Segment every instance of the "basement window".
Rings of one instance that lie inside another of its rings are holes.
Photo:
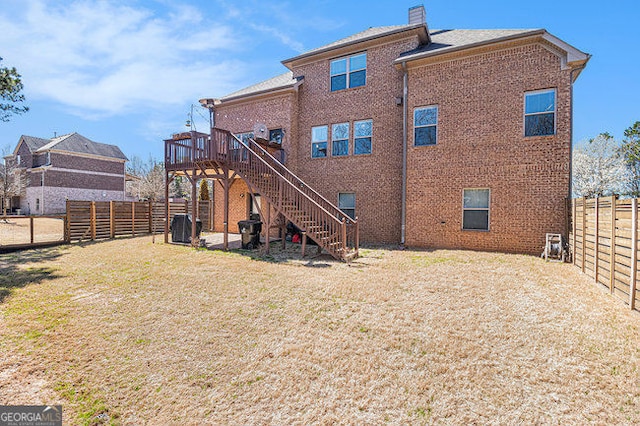
[[[311,154],[312,158],[322,158],[327,157],[328,126],[320,126],[312,127],[312,139]]]
[[[463,230],[480,230],[489,231],[489,211],[490,189],[463,189]]]
[[[525,137],[536,136],[546,136],[555,134],[556,93],[554,88],[550,90],[545,90],[525,93],[525,106],[524,117]]]
[[[338,193],[338,206],[340,210],[341,210],[351,218],[355,220],[355,208],[356,198],[355,193]]]
[[[351,88],[363,86],[366,84],[366,52],[331,61],[330,65],[331,91],[336,91]]]

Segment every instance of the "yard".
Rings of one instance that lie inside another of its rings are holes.
[[[27,217],[16,217],[8,216],[0,219],[0,246],[25,245],[30,243],[31,230],[30,229],[30,219]],[[34,243],[40,243],[58,241],[64,240],[64,220],[61,218],[39,217],[35,216],[33,219],[33,227]]]
[[[640,424],[640,318],[569,264],[546,263],[535,257],[461,251],[397,251],[370,248],[354,263],[344,264],[325,259],[255,258],[241,252],[224,253],[156,243],[147,237],[42,249],[0,256],[0,404],[63,404],[65,424],[561,424]]]

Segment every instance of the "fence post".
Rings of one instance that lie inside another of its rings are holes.
[[[582,255],[581,270],[583,274],[585,271],[586,247],[586,197],[583,196],[582,199]]]
[[[66,243],[70,243],[70,238],[69,211],[68,200],[67,203],[67,213],[64,217],[64,242]]]
[[[616,226],[616,222],[617,198],[614,194],[611,197],[611,227],[610,250],[610,291],[612,295],[615,287],[615,258],[616,244],[615,240]]]
[[[34,244],[34,219],[32,215],[30,215],[29,218],[30,236],[30,243],[33,244]]]
[[[577,208],[577,204],[576,199],[571,199],[572,205],[572,229],[573,233],[571,250],[572,260],[575,267],[576,261],[576,236],[577,226],[576,222]]]
[[[132,230],[132,235],[134,238],[136,234],[135,231],[135,218],[136,202],[132,201],[131,204],[131,211]]]
[[[115,238],[115,227],[116,229],[115,222],[115,203],[112,199],[112,201],[110,201],[110,238],[113,239]]]
[[[631,310],[635,309],[635,294],[636,290],[637,268],[637,262],[638,220],[638,201],[636,197],[632,201],[632,220],[631,263],[631,271],[629,294],[629,303]]]
[[[95,242],[96,236],[96,212],[95,201],[91,201],[90,206],[90,226],[91,240]]]
[[[594,259],[594,279],[597,284],[598,282],[598,275],[599,269],[598,265],[599,249],[599,197],[595,197],[595,230]]]
[[[152,202],[151,200],[147,200],[148,208],[149,229],[149,233],[152,234],[154,233],[153,224],[153,209]]]

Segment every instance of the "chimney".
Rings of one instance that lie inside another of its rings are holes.
[[[408,24],[426,24],[426,16],[425,9],[423,5],[420,5],[409,8],[408,13]]]

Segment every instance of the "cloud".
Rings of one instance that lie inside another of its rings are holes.
[[[54,100],[82,117],[116,115],[147,108],[151,109],[183,104],[212,93],[226,93],[242,76],[242,64],[231,58],[230,50],[237,46],[230,27],[204,18],[198,9],[184,5],[167,5],[163,11],[129,6],[120,1],[90,0],[76,1],[66,4],[35,0],[23,1],[5,0],[7,4],[0,13],[0,45],[5,46],[1,53],[7,66],[16,66],[22,75],[27,96],[34,99]]]

